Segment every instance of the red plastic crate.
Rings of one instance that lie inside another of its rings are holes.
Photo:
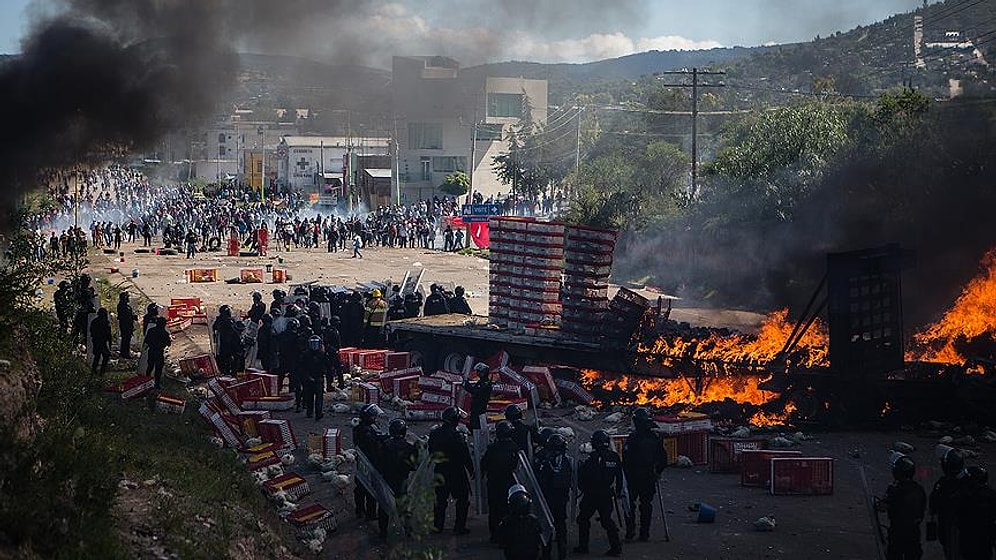
[[[411,367],[411,357],[409,352],[387,352],[384,359],[385,361],[384,370],[387,371],[406,369]]]
[[[771,459],[770,478],[770,490],[772,495],[833,495],[834,483],[834,459],[823,457],[784,457]]]
[[[746,450],[755,450],[766,449],[768,439],[759,437],[747,438],[711,437],[709,441],[709,465],[711,473],[735,473],[740,472],[743,460],[742,452]]]
[[[705,431],[692,431],[673,435],[677,441],[677,446],[678,454],[686,456],[691,460],[693,465],[704,465],[708,463],[708,442],[709,434]]]
[[[382,350],[364,350],[354,354],[355,365],[358,365],[361,369],[371,371],[384,371],[385,367],[385,359],[386,351]]]
[[[741,486],[758,487],[770,486],[771,461],[772,457],[798,457],[802,455],[801,451],[791,450],[750,450],[746,449],[741,452]]]

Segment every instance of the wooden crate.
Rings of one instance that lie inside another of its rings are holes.
[[[770,491],[772,495],[832,495],[834,488],[834,459],[825,457],[783,457],[771,459],[770,478]]]

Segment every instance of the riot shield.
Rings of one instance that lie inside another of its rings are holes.
[[[94,353],[94,346],[92,340],[92,322],[97,316],[97,312],[88,314],[86,319],[87,323],[87,336],[85,341],[86,347],[86,362],[88,366],[93,363]]]
[[[148,370],[149,354],[148,346],[145,342],[147,333],[151,325],[142,333],[142,341],[141,352],[136,367],[135,375],[145,375]]]
[[[474,481],[475,507],[478,515],[483,515],[488,513],[488,503],[486,497],[486,486],[483,480],[481,462],[489,442],[489,435],[486,414],[479,415],[480,425],[480,429],[472,431],[473,441]]]
[[[434,470],[434,464],[431,459],[431,455],[424,446],[420,446],[417,466],[410,476],[407,483],[406,490],[407,494],[411,495],[423,489],[432,487],[435,475]]]
[[[617,489],[619,500],[621,504],[622,512],[625,517],[626,518],[619,521],[621,522],[625,521],[625,519],[629,519],[632,512],[632,507],[633,505],[630,501],[630,497],[625,473],[623,470],[622,475],[622,479],[621,488]]]
[[[396,517],[396,504],[395,497],[391,489],[381,475],[361,450],[355,448],[356,454],[356,470],[355,474],[356,482],[362,484],[365,489],[374,497],[380,507],[392,518]]]
[[[250,322],[246,327],[242,340],[245,341],[250,341],[253,343],[247,347],[245,352],[244,369],[255,368],[258,354],[258,325]]]
[[[555,527],[551,512],[533,471],[532,466],[524,452],[520,451],[518,464],[514,473],[517,483],[525,487],[533,499],[533,513],[539,520],[542,532],[541,536],[544,546],[549,546],[555,534]]]

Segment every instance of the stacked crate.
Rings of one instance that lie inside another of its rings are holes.
[[[516,329],[535,324],[553,325],[559,322],[561,312],[560,295],[560,279],[563,266],[564,246],[564,225],[559,223],[517,218],[491,218],[490,223],[490,314],[492,322],[499,326]]]
[[[609,308],[604,315],[603,327],[603,334],[609,338],[618,339],[628,338],[637,330],[650,303],[645,297],[624,287],[619,289],[609,304]]]
[[[609,230],[578,226],[571,226],[566,229],[564,256],[564,284],[562,320],[562,329],[565,333],[586,338],[601,335],[601,316],[608,308],[608,284],[617,232],[613,230]]]

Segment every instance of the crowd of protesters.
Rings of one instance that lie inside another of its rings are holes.
[[[461,227],[451,227],[449,219],[460,215],[460,204],[453,197],[436,197],[407,204],[350,212],[335,208],[315,207],[299,192],[271,192],[261,201],[258,190],[235,184],[205,194],[189,185],[170,186],[154,184],[142,172],[117,165],[96,169],[73,169],[45,176],[51,206],[27,218],[27,224],[35,234],[37,258],[58,257],[85,250],[88,245],[98,248],[120,250],[123,243],[175,247],[192,259],[198,251],[222,249],[231,237],[237,236],[241,247],[265,254],[266,250],[287,251],[312,248],[335,252],[352,250],[354,256],[362,256],[360,248],[385,247],[455,251],[468,245]],[[554,211],[561,201],[548,197],[534,199],[482,197],[477,195],[474,202],[499,203],[506,214],[535,215]]]

